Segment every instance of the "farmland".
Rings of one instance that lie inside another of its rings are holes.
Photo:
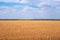
[[[5,21],[7,20],[3,21],[5,20],[0,20],[0,40],[60,40],[60,21],[48,21],[44,20],[46,21],[38,20],[39,21],[35,20],[36,21],[32,20],[24,20],[26,21],[22,20],[11,20]]]

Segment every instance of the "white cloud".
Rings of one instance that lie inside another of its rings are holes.
[[[60,0],[53,0],[56,2],[60,2]]]
[[[12,2],[23,3],[28,3],[28,0],[0,0],[0,2]]]
[[[20,12],[20,10],[18,10],[18,7],[12,7],[4,6],[0,6],[0,19],[17,19],[18,18],[18,14],[17,16],[18,12]]]
[[[49,18],[49,16],[51,12],[52,11],[48,8],[46,7],[45,9],[44,5],[52,5],[48,2],[41,2],[35,6],[38,6],[42,8],[33,8],[28,6],[28,5],[23,7],[23,9],[19,9],[19,6],[9,7],[4,7],[6,6],[0,7],[1,8],[4,10],[0,10],[0,14],[1,13],[0,15],[10,15],[10,16],[13,15],[11,16],[16,15],[17,18],[24,18],[22,19],[26,18],[24,19],[28,18],[27,19],[31,18],[29,19],[33,18],[31,19],[37,18],[35,19],[45,18]],[[19,0],[21,1],[17,0],[3,0],[1,1],[8,2],[16,2],[25,3],[29,3],[30,0]]]
[[[49,14],[47,13],[51,13],[50,10],[39,9],[35,8],[27,7],[27,6],[20,12],[22,13],[22,17],[26,18],[30,18],[34,19],[34,18],[38,19],[43,18],[49,18]]]
[[[0,2],[19,2],[19,0],[0,0]]]
[[[29,3],[29,1],[27,0],[21,0],[20,3]]]
[[[40,19],[40,18],[50,18],[52,14],[54,15],[55,14],[57,13],[59,15],[58,12],[60,13],[60,7],[57,7],[58,4],[60,5],[58,2],[60,2],[60,0],[51,0],[51,1],[47,1],[47,0],[41,2],[39,2],[35,0],[35,1],[34,0],[0,0],[0,2],[18,2],[18,3],[23,3],[23,4],[25,3],[28,4],[28,5],[25,6],[25,5],[23,6],[22,5],[15,5],[15,6],[8,7],[8,6],[0,6],[0,16],[2,16],[3,17],[3,14],[6,17],[6,15],[9,15],[7,16],[8,18],[13,18],[16,17],[21,19],[34,19],[35,17],[36,19]],[[33,8],[34,7],[34,5],[40,8]],[[30,4],[33,4],[33,6],[30,6]],[[51,6],[53,6],[51,9]],[[35,3],[37,4],[35,5]],[[54,9],[53,7],[55,7]],[[54,11],[54,10],[56,10]],[[57,10],[59,10],[57,11]],[[55,12],[56,11],[56,13]],[[56,3],[57,3],[57,4]],[[55,5],[56,5],[56,6]],[[52,17],[53,17],[53,16]]]
[[[38,4],[39,7],[47,4],[47,2],[42,2]]]
[[[1,11],[0,9],[0,16],[1,14],[4,15],[11,13],[15,13],[17,10],[17,8],[16,7],[12,7],[4,6],[0,6]]]
[[[14,17],[22,19],[36,19],[45,18],[49,18],[49,14],[47,14],[51,12],[48,10],[42,9],[34,8],[26,6],[21,10],[17,8],[19,7],[10,7],[4,6],[6,7],[3,6],[1,7],[0,8],[1,9],[3,10],[0,10],[0,15],[3,16],[3,15],[8,17],[8,18],[12,17],[13,18]],[[5,18],[5,17],[4,16],[4,18]]]

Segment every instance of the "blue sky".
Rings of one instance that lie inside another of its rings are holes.
[[[60,19],[60,0],[0,0],[0,19]]]

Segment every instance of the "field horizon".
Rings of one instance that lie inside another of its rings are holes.
[[[52,21],[48,20],[50,21],[42,20],[44,21],[40,20],[0,20],[0,40],[60,40],[60,21]]]

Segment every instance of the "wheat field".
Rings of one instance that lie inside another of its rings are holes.
[[[22,20],[4,20],[6,21],[2,20],[4,21],[0,20],[0,40],[60,40],[60,21],[47,21],[37,20],[39,21],[35,20],[36,21],[32,20],[24,20],[26,21]]]

